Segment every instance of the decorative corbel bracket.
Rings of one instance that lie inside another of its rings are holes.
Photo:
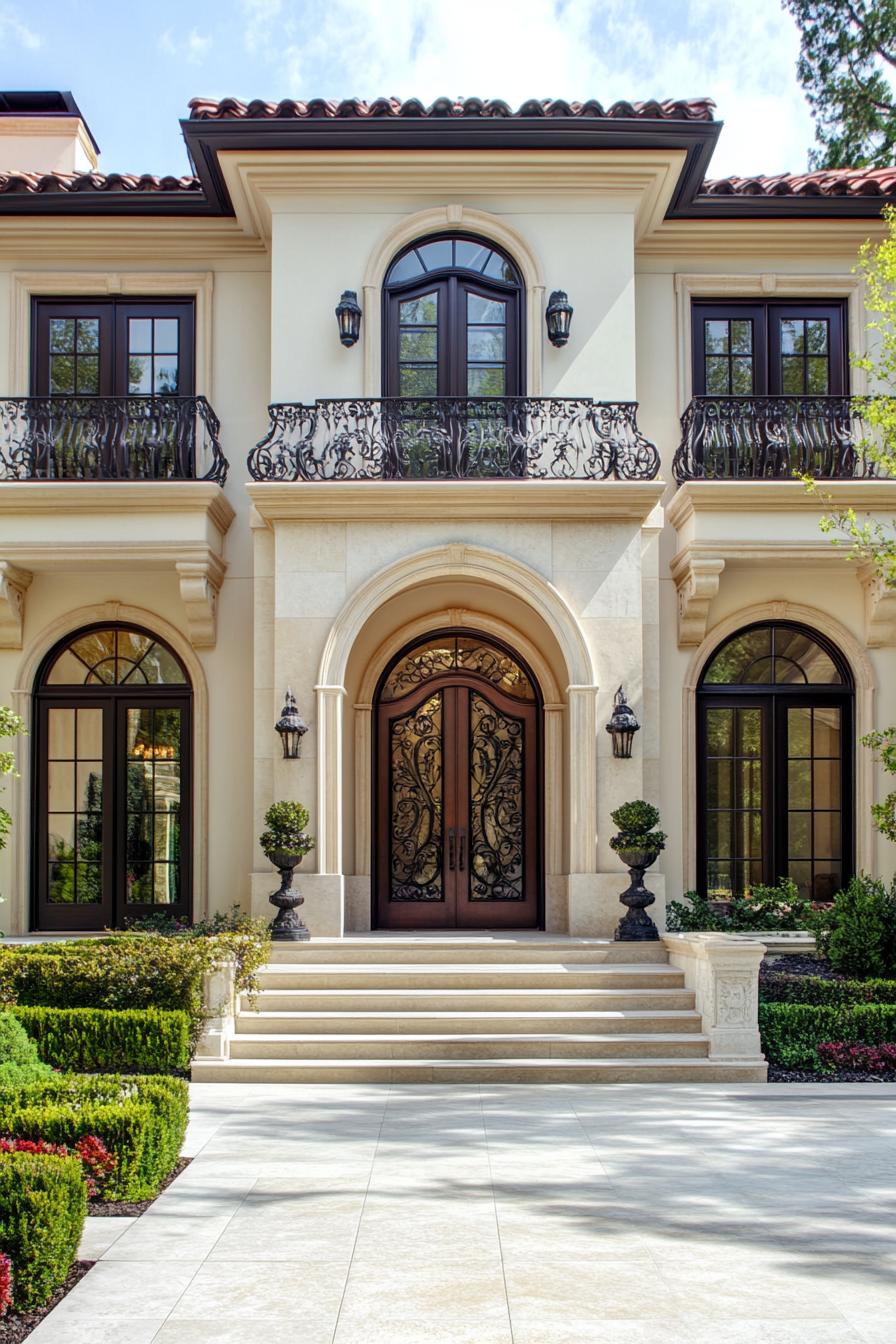
[[[872,565],[863,565],[859,572],[859,577],[864,589],[865,602],[866,643],[869,648],[882,647],[896,643],[896,589],[887,585]]]
[[[25,604],[25,593],[32,580],[32,573],[17,567],[8,561],[0,560],[0,647],[5,648],[18,649],[22,647]]]
[[[677,587],[679,604],[678,641],[680,647],[700,645],[706,635],[710,605],[718,592],[721,574],[725,566],[725,560],[718,556],[696,555],[684,551],[674,558],[671,566],[672,574]]]
[[[181,599],[185,608],[190,639],[195,648],[212,648],[216,642],[217,601],[226,566],[219,558],[210,553],[207,557],[200,560],[184,560],[174,562],[178,576]]]

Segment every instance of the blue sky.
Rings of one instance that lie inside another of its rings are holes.
[[[713,96],[726,126],[712,166],[713,175],[803,170],[813,137],[812,123],[794,72],[799,36],[779,0],[453,0],[438,5],[429,0],[155,0],[148,4],[102,0],[0,0],[0,88],[71,88],[100,146],[103,171],[187,172],[188,164],[178,124],[192,95],[285,98],[395,95],[429,100],[442,94],[504,98],[515,105],[527,97],[597,98],[606,104],[620,98]]]

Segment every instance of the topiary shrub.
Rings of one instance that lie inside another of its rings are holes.
[[[759,987],[760,1001],[770,1003],[778,1002],[838,1006],[847,1006],[864,1003],[896,1004],[896,980],[873,979],[867,980],[851,980],[831,979],[819,976],[805,976],[772,970],[760,974]]]
[[[619,832],[610,839],[610,846],[614,851],[629,850],[661,851],[665,846],[666,834],[657,828],[660,821],[660,814],[657,808],[643,800],[636,800],[623,804],[611,813],[611,817]]]
[[[763,1050],[770,1063],[784,1067],[818,1069],[822,1066],[817,1050],[821,1043],[836,1041],[881,1044],[896,1042],[896,1005],[866,1004],[847,1006],[821,1006],[787,1003],[759,1003],[759,1026]]]
[[[33,1083],[52,1076],[52,1069],[41,1061],[36,1045],[13,1014],[4,1010],[0,1015],[0,1086]]]
[[[12,1304],[18,1311],[27,1311],[42,1305],[65,1280],[76,1256],[86,1213],[86,1190],[80,1161],[74,1157],[14,1152],[0,1154],[0,1248],[9,1257],[12,1267]]]
[[[62,1009],[37,1006],[17,1006],[11,1011],[35,1044],[40,1058],[49,1066],[79,1072],[154,1073],[187,1072],[190,1061],[190,1018],[186,1012],[149,1009],[124,1010],[81,1008]]]
[[[271,805],[265,814],[265,830],[259,838],[259,844],[268,859],[273,862],[272,855],[279,853],[303,858],[314,846],[314,840],[306,831],[309,820],[309,813],[303,805],[294,801],[280,801]]]
[[[188,1117],[188,1094],[186,1081],[176,1078],[109,1075],[56,1075],[48,1082],[16,1088],[0,1088],[0,1134],[13,1138],[39,1140],[75,1147],[80,1139],[95,1136],[117,1160],[117,1167],[98,1180],[98,1195],[109,1200],[138,1201],[154,1197],[178,1160]]]
[[[836,894],[832,907],[819,931],[821,947],[834,969],[852,977],[886,977],[896,975],[896,878],[888,889],[882,881],[863,875],[856,875],[846,888]]]

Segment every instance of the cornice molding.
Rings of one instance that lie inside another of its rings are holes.
[[[0,514],[23,516],[58,513],[116,515],[157,511],[162,514],[205,512],[223,536],[236,516],[233,507],[220,487],[211,482],[191,481],[148,482],[100,481],[8,481],[0,483]]]
[[[878,242],[886,235],[886,227],[877,213],[850,219],[838,218],[728,218],[709,220],[665,219],[658,228],[637,242],[638,258],[692,258],[698,262],[712,258],[771,258],[778,259],[839,258],[841,262],[853,259],[862,243],[869,238]]]
[[[829,509],[837,510],[850,507],[867,512],[893,512],[896,508],[896,479],[820,481],[818,493],[812,493],[799,481],[709,481],[689,482],[680,486],[665,507],[667,521],[679,530],[698,513],[792,512],[824,514]],[[833,550],[829,541],[824,544]]]
[[[584,481],[476,481],[375,482],[297,482],[248,484],[247,491],[257,515],[267,524],[292,520],[399,521],[444,518],[536,519],[540,521],[571,519],[609,519],[645,523],[665,491],[664,482]]]

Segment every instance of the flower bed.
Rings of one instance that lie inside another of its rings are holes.
[[[886,1074],[896,1078],[896,1043],[886,1043],[879,1045],[869,1045],[838,1041],[819,1044],[817,1051],[823,1069],[844,1072],[859,1072],[863,1074],[881,1075]]]

